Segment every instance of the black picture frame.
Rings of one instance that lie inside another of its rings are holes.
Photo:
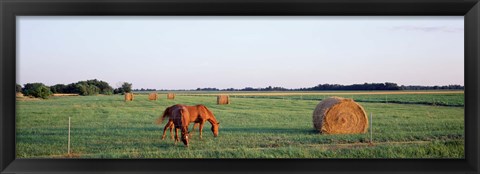
[[[0,51],[1,55],[0,67],[0,173],[161,173],[314,173],[469,173],[479,173],[480,167],[479,152],[479,92],[480,22],[480,5],[477,0],[22,0],[21,0],[0,0],[0,36],[1,40]],[[373,16],[441,16],[452,15],[465,17],[465,153],[465,159],[309,159],[129,159],[15,159],[15,95],[14,90],[16,67],[15,55],[16,51],[16,16],[28,16],[54,15],[63,16],[77,15],[96,16],[110,15],[121,16],[167,15],[256,16],[274,15],[279,16],[300,16],[304,15]]]

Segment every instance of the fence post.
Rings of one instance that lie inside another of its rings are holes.
[[[68,128],[68,154],[72,154],[70,152],[70,135],[71,121],[71,117],[69,117]]]
[[[371,115],[373,115],[371,112],[370,117],[370,143],[373,143],[373,116]]]

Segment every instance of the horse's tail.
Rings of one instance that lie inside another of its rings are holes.
[[[170,114],[167,113],[169,113],[170,107],[168,107],[164,110],[163,114],[154,122],[158,125],[161,124],[165,118],[166,117]]]

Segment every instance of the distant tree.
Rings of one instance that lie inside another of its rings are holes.
[[[109,95],[113,94],[113,88],[106,82],[95,79],[91,80],[81,81],[75,83],[67,84],[69,85],[59,84],[55,85],[51,87],[51,91],[54,93],[70,93],[82,95],[91,95],[102,94]]]
[[[401,88],[395,83],[386,82],[385,84],[386,90],[400,90]]]
[[[94,85],[88,85],[87,87],[88,95],[95,95],[100,93],[101,92],[100,88]]]
[[[16,93],[21,92],[22,92],[22,86],[18,84],[16,84],[16,88],[15,89]]]
[[[122,94],[132,92],[132,84],[127,82],[123,82],[120,87],[117,88],[113,90],[113,93],[116,94]]]
[[[76,85],[75,83],[75,88],[77,88],[79,92],[80,95],[84,95],[84,96],[88,95],[87,86],[87,84],[83,83],[77,83]]]
[[[76,83],[73,83],[66,85],[66,87],[65,87],[63,92],[66,93],[78,94],[80,93],[80,89],[77,88],[77,84]]]
[[[314,87],[310,88],[302,88],[302,90],[399,90],[402,88],[397,85],[397,84],[388,82],[386,83],[371,83],[357,84],[349,85],[329,84],[320,84]]]
[[[46,99],[53,94],[52,93],[50,89],[50,88],[42,83],[28,83],[26,84],[25,84],[23,89],[22,90],[24,95],[31,96],[38,98],[41,98]]]
[[[50,87],[51,91],[54,93],[67,93],[66,90],[67,86],[63,84],[57,84],[55,85]]]
[[[88,85],[85,87],[89,89],[89,93],[93,92],[93,93],[89,95],[99,94],[97,93],[101,94],[110,95],[113,93],[113,88],[106,82],[95,79],[92,80],[82,81],[77,82],[77,84],[79,83],[86,84]],[[98,88],[98,93],[94,92],[93,91],[97,90]],[[97,88],[92,87],[90,86],[94,86]]]
[[[158,91],[155,89],[145,88],[142,88],[138,89],[133,89],[133,91]],[[198,87],[198,89],[199,89],[199,88]]]
[[[119,87],[119,88],[114,89],[113,93],[116,94],[122,94],[123,96],[124,92],[123,88]]]
[[[132,91],[132,83],[124,82],[121,87],[122,88],[124,92],[128,93]]]
[[[283,87],[273,87],[272,90],[275,91],[287,91],[290,90]]]
[[[79,94],[84,96],[93,95],[99,94],[100,90],[100,88],[92,84],[88,84],[88,83],[84,81],[76,84],[76,88],[79,90]]]
[[[258,90],[252,87],[246,87],[240,90],[243,91],[256,91]]]
[[[206,88],[198,88],[195,90],[200,91],[219,91],[219,89],[210,87]]]
[[[400,89],[405,90],[439,90],[437,89],[446,90],[464,90],[464,86],[458,85],[439,86],[424,86],[414,85],[406,86],[402,85],[400,88]]]

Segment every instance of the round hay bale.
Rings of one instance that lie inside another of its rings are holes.
[[[221,95],[217,96],[217,104],[221,105],[225,104],[229,104],[229,96],[227,95]]]
[[[174,99],[175,98],[175,94],[173,93],[168,93],[167,95],[167,99]]]
[[[351,134],[366,133],[368,128],[368,118],[366,113],[362,106],[361,106],[352,99],[347,99],[339,97],[332,97],[323,100],[317,105],[313,113],[313,125],[315,129],[319,131],[323,134]]]
[[[125,101],[133,101],[134,97],[133,93],[125,93]]]
[[[23,93],[19,92],[16,93],[16,98],[20,98],[24,97]]]
[[[157,100],[158,98],[158,94],[156,93],[150,93],[148,97],[149,100]]]

